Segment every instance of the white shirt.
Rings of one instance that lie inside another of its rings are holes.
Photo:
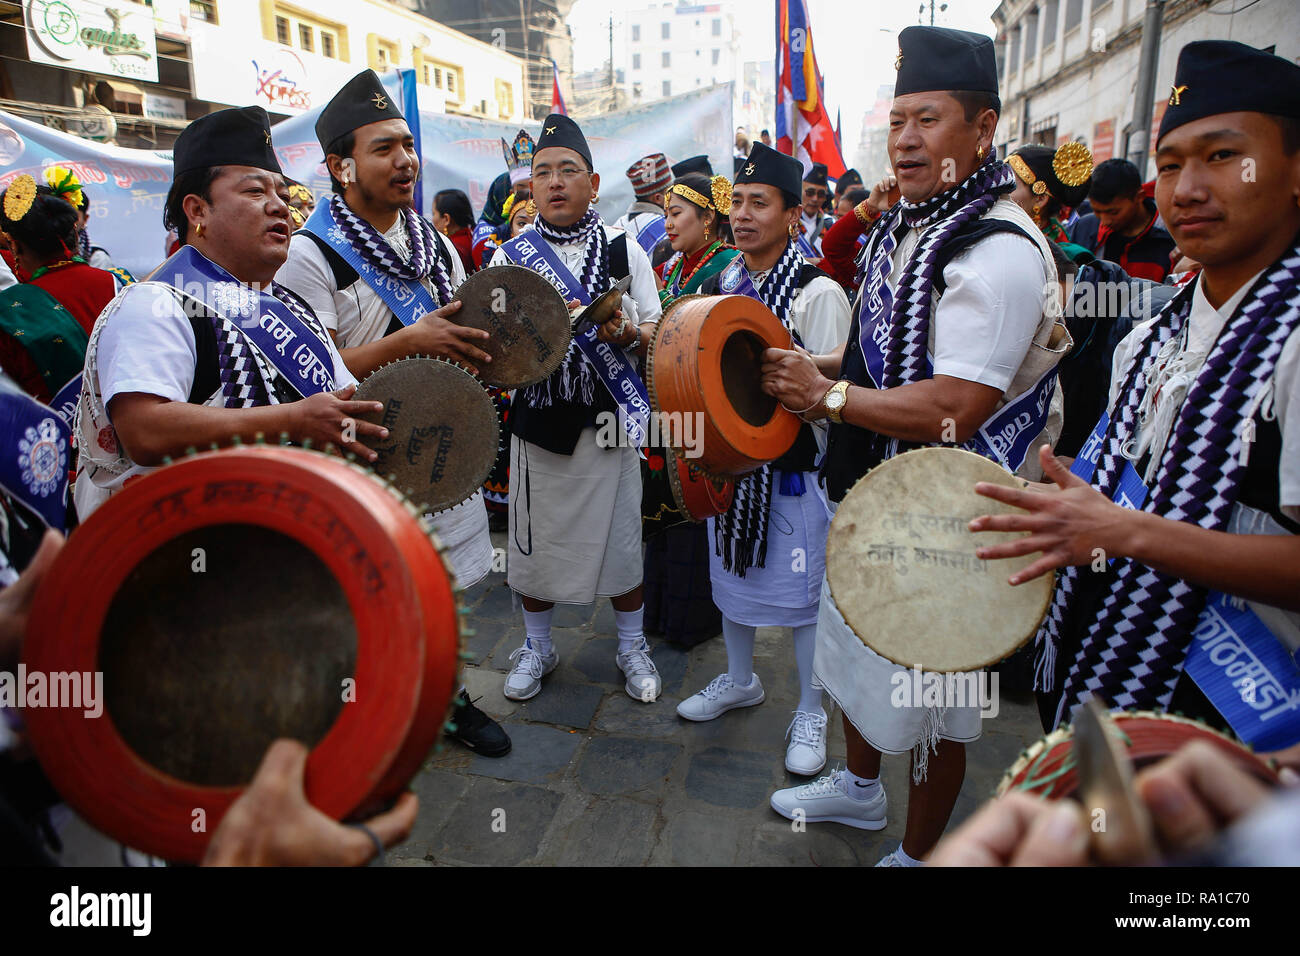
[[[314,239],[296,233],[291,239],[289,257],[277,274],[276,281],[293,291],[309,303],[326,329],[334,333],[340,348],[352,348],[375,341],[385,333],[392,319],[392,312],[375,291],[360,277],[345,289],[338,289],[328,262]],[[410,255],[404,222],[401,216],[384,237],[404,261],[409,261]],[[437,238],[447,247],[451,264],[450,285],[453,293],[466,278],[461,260],[450,240],[438,233]],[[426,278],[422,283],[436,299],[437,291],[432,281]]]
[[[629,233],[626,245],[631,286],[622,298],[622,310],[628,321],[636,325],[658,322],[662,312],[658,292],[649,258]],[[542,241],[555,252],[575,279],[579,279],[585,257],[585,243],[571,243],[559,245],[550,242],[535,229],[531,234],[533,242]],[[513,264],[503,249],[497,249],[489,263],[489,267]],[[607,242],[611,242],[623,231],[604,225]]]
[[[13,285],[17,284],[17,279],[5,260],[0,257],[0,290],[6,289]]]

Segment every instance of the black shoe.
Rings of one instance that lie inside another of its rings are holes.
[[[479,709],[463,694],[458,694],[451,720],[456,729],[446,735],[484,757],[500,757],[506,755],[512,747],[510,738],[498,723]]]
[[[488,522],[490,532],[498,532],[505,533],[508,529],[508,515],[504,512],[493,512],[488,512]]]

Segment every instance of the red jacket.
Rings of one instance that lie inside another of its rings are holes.
[[[77,319],[89,335],[99,314],[117,292],[117,282],[112,273],[80,263],[75,263],[50,270],[30,281],[45,290]]]
[[[839,219],[823,233],[822,240],[823,259],[819,267],[848,290],[857,288],[856,275],[857,269],[855,260],[860,249],[859,239],[869,231],[870,226],[864,225],[855,213],[851,212]]]

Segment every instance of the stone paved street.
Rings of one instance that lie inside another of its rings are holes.
[[[663,695],[652,705],[630,699],[614,661],[616,640],[612,610],[607,599],[589,607],[557,606],[552,637],[562,660],[537,697],[519,704],[501,694],[509,655],[522,641],[522,616],[512,608],[504,574],[494,573],[464,595],[475,634],[466,641],[475,658],[465,669],[466,684],[479,707],[502,722],[514,741],[511,753],[500,760],[479,757],[455,743],[445,743],[412,784],[420,798],[420,815],[410,840],[390,853],[391,863],[407,865],[871,865],[898,844],[903,830],[908,773],[907,757],[885,757],[882,775],[891,803],[887,828],[873,832],[820,822],[799,833],[767,805],[772,790],[805,782],[783,770],[784,738],[798,695],[789,629],[760,629],[754,663],[768,697],[762,706],[732,711],[709,723],[690,723],[676,716],[675,706],[726,668],[725,646],[720,636],[685,653],[651,636],[652,654],[663,680]],[[1031,697],[1010,700],[1004,691],[998,717],[985,721],[982,739],[969,747],[967,775],[953,821],[965,819],[993,790],[1002,773],[1041,732]],[[844,765],[844,740],[838,713],[832,714],[828,766]]]

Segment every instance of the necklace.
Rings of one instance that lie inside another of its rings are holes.
[[[685,277],[678,287],[682,289],[686,288],[694,277],[703,267],[709,261],[719,252],[728,247],[719,240],[715,240],[708,248],[700,260]],[[686,258],[684,255],[682,259],[673,270],[679,274],[683,271]]]

